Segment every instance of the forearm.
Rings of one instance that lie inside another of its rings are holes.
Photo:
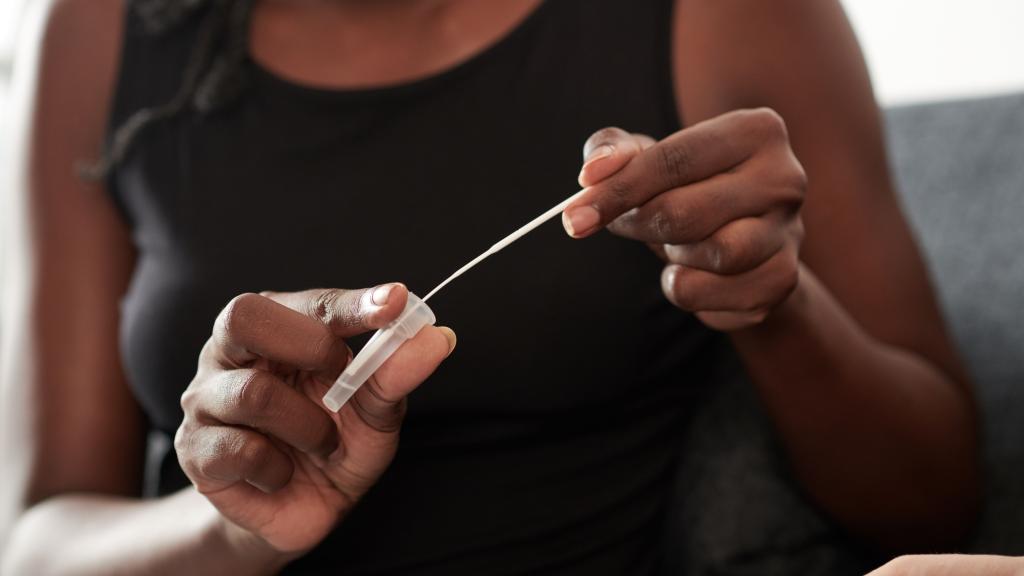
[[[71,495],[55,497],[28,510],[17,523],[5,553],[3,572],[13,574],[60,575],[125,574],[259,575],[276,573],[285,561],[278,554],[225,521],[206,499],[189,487],[169,497],[145,501],[94,495]]]
[[[911,547],[956,539],[974,516],[978,492],[976,434],[972,400],[958,383],[920,355],[882,343],[860,328],[812,274],[804,268],[798,290],[761,326],[734,334],[733,339],[777,427],[799,479],[814,498],[848,528],[887,547]]]

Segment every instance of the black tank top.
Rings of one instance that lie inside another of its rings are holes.
[[[420,295],[498,239],[576,191],[582,143],[595,130],[612,124],[659,138],[679,129],[670,76],[671,0],[548,0],[507,36],[464,63],[428,79],[379,89],[329,91],[289,83],[250,61],[247,90],[230,108],[205,115],[190,110],[146,130],[110,180],[112,197],[131,226],[140,259],[122,309],[121,350],[131,385],[156,434],[172,437],[182,417],[179,400],[218,312],[234,295],[249,291],[366,286],[400,280]],[[644,245],[603,232],[587,241],[571,240],[553,221],[467,274],[430,302],[440,324],[453,326],[459,336],[458,350],[411,398],[398,455],[386,473],[348,518],[312,552],[287,568],[285,574],[641,574],[651,570],[659,555],[661,524],[679,432],[698,389],[710,384],[714,352],[725,342],[666,301],[659,288],[660,261]],[[199,25],[198,17],[169,33],[154,38],[130,10],[111,127],[141,108],[167,102],[177,89]],[[189,484],[169,452],[158,469],[158,493],[169,493]]]

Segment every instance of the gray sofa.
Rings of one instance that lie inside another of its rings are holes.
[[[925,253],[949,325],[974,378],[983,423],[987,501],[973,541],[962,551],[1024,555],[1024,94],[987,99],[893,108],[886,113],[891,162],[905,209]],[[718,575],[862,574],[879,560],[854,547],[841,531],[814,510],[788,475],[776,441],[749,382],[737,370],[728,385],[717,390],[693,423],[684,453],[692,457],[682,462],[676,483],[678,501],[673,507],[668,533],[671,573]]]
[[[987,471],[987,507],[972,550],[1024,554],[1024,94],[986,100],[892,110],[888,116],[892,155],[909,215],[928,256],[942,304],[960,350],[974,377],[984,424]]]

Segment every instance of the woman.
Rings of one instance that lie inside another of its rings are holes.
[[[23,198],[29,231],[11,331],[5,420],[18,419],[19,443],[6,460],[17,481],[4,486],[12,533],[4,558],[16,573],[234,573],[640,574],[653,570],[675,442],[701,387],[713,386],[718,349],[735,346],[760,391],[803,487],[842,526],[884,550],[943,546],[959,538],[975,515],[977,484],[975,426],[969,384],[945,333],[925,272],[892,190],[871,90],[857,46],[837,1],[780,0],[776,2],[520,0],[482,3],[458,0],[193,2],[64,0],[50,10],[40,44]],[[318,401],[347,360],[346,339],[387,324],[406,302],[405,285],[339,291],[398,279],[421,293],[499,237],[573,192],[579,146],[585,140],[580,196],[562,215],[570,240],[549,225],[430,301],[440,321],[458,327],[462,344],[453,358],[454,332],[430,327],[405,346],[337,416]],[[158,469],[157,498],[140,499],[146,430],[175,442]],[[103,156],[107,178],[90,184],[68,167]]]

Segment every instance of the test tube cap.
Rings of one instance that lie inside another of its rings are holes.
[[[383,328],[377,331],[344,370],[323,398],[323,404],[336,413],[355,393],[405,341],[413,338],[424,326],[436,324],[436,318],[430,307],[410,291],[404,311],[394,320]]]

